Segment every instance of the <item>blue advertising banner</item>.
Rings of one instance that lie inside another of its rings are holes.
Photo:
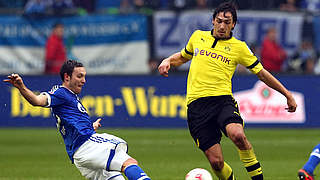
[[[235,28],[233,32],[235,37],[248,43],[248,45],[253,44],[260,45],[267,31],[271,27],[275,27],[278,33],[277,34],[279,42],[290,54],[298,47],[301,41],[303,18],[303,13],[292,13],[268,11],[238,11],[238,20]],[[181,50],[186,44],[192,33],[196,30],[210,31],[213,27],[212,22],[212,12],[208,11],[185,11],[180,13],[176,13],[172,11],[159,11],[154,14],[154,25],[155,35],[154,39],[155,47],[155,52],[158,57],[166,57]]]
[[[320,16],[314,16],[313,19],[313,29],[314,39],[315,37],[313,44],[314,42],[315,49],[319,50],[320,48],[320,37],[319,33],[320,29]]]
[[[60,18],[31,18],[12,16],[0,16],[0,55],[0,74],[6,74],[12,72],[27,74],[41,74],[44,70],[45,44],[54,24],[58,22],[64,24],[64,40],[68,59],[76,59],[82,62],[87,68],[88,74],[147,74],[149,71],[148,63],[149,57],[149,47],[147,37],[147,19],[144,15],[133,14],[129,16],[115,15],[104,16],[106,15],[64,17]]]
[[[104,43],[115,43],[132,41],[147,40],[146,31],[146,17],[141,15],[119,16],[118,15],[112,16],[106,16],[98,15],[96,16],[81,16],[57,18],[28,18],[21,16],[0,16],[0,36],[2,37],[0,40],[0,45],[9,46],[44,46],[45,42],[51,31],[54,24],[58,22],[64,24],[65,28],[64,36],[66,40],[73,40],[74,45],[88,45]]]
[[[104,127],[150,127],[154,128],[171,127],[187,127],[186,118],[185,92],[186,86],[186,76],[176,76],[172,75],[167,78],[156,76],[87,76],[87,82],[80,96],[82,102],[89,113],[93,121],[101,116],[103,120],[102,123]],[[298,108],[296,113],[286,114],[285,110],[286,104],[286,99],[259,84],[256,76],[251,75],[249,76],[235,76],[233,80],[234,84],[233,89],[235,97],[239,104],[241,113],[245,120],[247,126],[271,126],[276,127],[280,126],[291,127],[320,127],[320,122],[318,119],[319,106],[320,76],[278,76],[279,79],[293,94],[297,98]],[[27,103],[19,93],[18,90],[5,83],[0,83],[0,127],[25,126],[55,127],[55,123],[48,108],[33,107]],[[24,81],[27,86],[35,92],[49,91],[53,85],[61,84],[58,76],[24,76]],[[272,118],[260,118],[269,116]]]
[[[185,77],[180,77],[167,79],[156,76],[88,76],[86,79],[87,82],[80,96],[83,104],[92,118],[92,121],[102,116],[103,120],[102,123],[104,127],[186,127],[185,86]],[[37,107],[37,108],[31,106],[20,96],[18,90],[4,83],[1,83],[0,98],[0,113],[1,115],[0,126],[54,126],[55,122],[50,113],[50,109]],[[53,85],[61,84],[58,76],[24,76],[24,81],[30,89],[36,92],[49,91]]]

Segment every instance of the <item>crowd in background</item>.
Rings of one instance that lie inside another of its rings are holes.
[[[45,13],[51,10],[61,14],[63,11],[84,14],[82,13],[129,13],[136,12],[149,13],[155,10],[175,10],[200,9],[212,9],[222,2],[219,0],[111,0],[41,0],[0,0],[0,12],[8,12],[7,9],[23,9],[23,13]],[[233,0],[238,7],[239,10],[277,10],[293,12],[298,11],[305,11],[314,13],[318,13],[320,9],[320,0],[270,0],[266,1],[246,0]],[[22,11],[16,11],[17,14]]]
[[[141,13],[148,16],[152,15],[153,11],[160,10],[173,10],[178,12],[184,10],[197,9],[195,10],[213,9],[222,1],[218,0],[111,0],[23,0],[11,0],[13,1],[0,0],[0,14],[13,13],[27,17],[60,16],[102,14],[120,14]],[[274,73],[295,73],[320,74],[319,54],[320,50],[314,48],[313,41],[313,35],[310,30],[313,26],[305,19],[303,34],[303,39],[300,45],[290,57],[277,41],[277,34],[276,29],[272,28],[266,33],[262,44],[252,44],[251,49],[260,59],[266,69]],[[304,12],[307,16],[320,13],[320,0],[270,0],[266,1],[246,0],[234,0],[239,10],[267,10],[291,12]],[[151,48],[151,56],[149,64],[152,73],[156,73],[156,69],[158,64],[162,59],[153,56],[153,52]],[[247,72],[245,69],[240,67],[238,72],[243,73]],[[150,40],[152,42],[152,34],[149,34]]]

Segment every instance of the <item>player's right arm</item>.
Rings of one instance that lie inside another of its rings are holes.
[[[195,38],[200,31],[198,30],[194,32],[189,39],[189,40],[185,48],[184,47],[181,51],[174,54],[173,54],[167,58],[162,61],[158,68],[159,71],[162,76],[168,77],[168,72],[171,67],[171,66],[176,67],[181,65],[187,62],[192,59],[193,55],[193,42]]]
[[[162,76],[168,77],[168,72],[171,67],[171,66],[176,67],[181,65],[190,60],[182,56],[181,51],[170,56],[162,61],[158,68],[159,72]]]
[[[38,95],[34,94],[31,90],[26,87],[21,77],[17,74],[13,74],[15,73],[12,74],[7,77],[9,78],[2,81],[7,82],[9,82],[10,83],[19,90],[21,94],[31,105],[36,106],[40,106],[44,107],[48,105],[48,99],[46,95],[42,94]]]

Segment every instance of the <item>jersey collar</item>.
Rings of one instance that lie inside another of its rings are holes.
[[[77,95],[77,94],[73,92],[73,91],[69,89],[65,86],[62,85],[60,86],[68,90],[73,94]]]

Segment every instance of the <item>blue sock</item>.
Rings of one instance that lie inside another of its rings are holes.
[[[131,165],[127,167],[124,172],[125,174],[128,179],[129,180],[151,180],[143,170],[137,165]]]
[[[313,174],[314,170],[316,167],[320,162],[320,144],[318,144],[313,150],[311,154],[310,153],[310,157],[306,164],[304,165],[303,169],[308,172],[308,173]]]

